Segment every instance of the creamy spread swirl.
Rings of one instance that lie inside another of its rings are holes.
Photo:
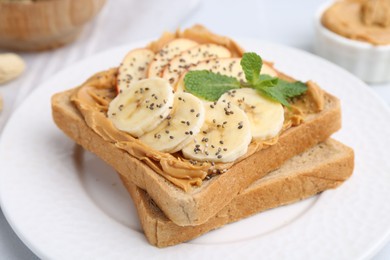
[[[341,1],[337,1],[329,8],[325,11],[322,17],[322,23],[326,28],[342,36],[352,39],[367,42],[376,45],[386,45],[390,44],[390,0],[343,0]]]

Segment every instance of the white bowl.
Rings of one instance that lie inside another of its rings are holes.
[[[325,10],[331,6],[334,2],[328,2],[320,7],[315,16],[315,28],[316,34],[314,48],[315,52],[319,55],[343,67],[361,79],[369,83],[380,83],[390,81],[390,45],[376,46],[362,41],[352,40],[334,33],[323,26],[321,22],[321,18]]]

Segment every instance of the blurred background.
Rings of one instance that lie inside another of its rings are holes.
[[[295,1],[279,0],[270,1],[260,0],[247,0],[243,1],[227,0],[190,0],[186,1],[174,0],[131,0],[82,0],[71,9],[61,10],[67,6],[58,6],[53,23],[59,23],[70,19],[73,24],[78,24],[77,28],[70,28],[77,30],[75,39],[61,47],[52,50],[49,42],[49,49],[36,52],[32,51],[27,52],[15,51],[22,57],[26,64],[26,69],[16,80],[0,85],[0,93],[3,97],[3,111],[0,117],[0,130],[4,124],[10,114],[25,98],[36,87],[60,70],[95,53],[104,51],[117,46],[124,45],[140,40],[157,38],[164,30],[173,31],[179,28],[185,28],[197,23],[203,24],[211,30],[219,34],[228,35],[234,38],[253,38],[265,41],[289,46],[312,52],[315,38],[314,25],[315,15],[320,6],[328,2],[323,0],[299,0]],[[376,84],[372,87],[390,105],[390,98],[388,84]],[[37,4],[48,2],[59,2],[72,0],[49,1],[45,0],[38,0]],[[6,11],[3,6],[0,10],[0,20]],[[11,51],[0,47],[0,54]],[[38,10],[36,16],[42,16],[42,12]],[[15,44],[11,43],[11,47],[20,48]],[[5,0],[0,0],[0,6],[4,4]],[[82,14],[78,15],[71,15],[72,12]],[[26,12],[31,13],[31,6]],[[63,15],[64,19],[57,19]],[[19,17],[22,12],[18,11]],[[54,24],[45,25],[50,27]],[[54,17],[50,16],[47,20]]]
[[[57,26],[60,32],[61,23],[70,19],[76,26],[71,33],[67,31],[68,35],[62,35],[50,42],[47,47],[37,44],[39,51],[18,51],[0,48],[0,54],[11,52],[18,54],[25,63],[25,68],[19,77],[13,80],[0,84],[0,94],[3,100],[2,110],[0,114],[0,133],[10,115],[27,96],[49,78],[64,68],[91,55],[119,46],[146,39],[155,39],[164,31],[174,31],[178,28],[185,28],[198,23],[204,25],[214,32],[234,38],[252,38],[264,41],[293,47],[309,52],[313,52],[315,39],[314,18],[319,7],[327,2],[323,0],[267,0],[189,0],[185,1],[179,0],[84,0],[74,5],[73,9],[69,10],[66,5],[51,7],[49,16],[55,21],[44,26],[50,27]],[[0,213],[0,259],[35,259],[34,255],[18,239],[6,222],[4,216]],[[384,101],[390,104],[390,83],[370,84],[370,86]],[[386,247],[375,259],[390,259],[390,246]],[[5,10],[4,0],[0,0],[0,22]],[[29,13],[41,16],[47,15],[40,10],[29,9]],[[24,47],[8,41],[8,45],[17,49]],[[44,2],[60,2],[64,0],[49,0]],[[0,24],[0,31],[6,26]],[[1,76],[1,60],[0,62],[0,78]],[[17,13],[21,15],[20,9]],[[21,20],[16,19],[15,23]],[[41,4],[39,0],[36,4]]]

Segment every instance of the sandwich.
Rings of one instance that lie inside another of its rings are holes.
[[[311,81],[305,83],[295,80],[274,68],[272,63],[265,61],[256,53],[247,53],[231,39],[214,34],[198,24],[183,31],[163,34],[161,38],[144,47],[130,51],[118,67],[96,73],[79,86],[52,96],[52,112],[55,123],[65,134],[86,149],[94,153],[114,168],[125,182],[145,192],[170,221],[178,226],[197,226],[207,223],[253,183],[280,167],[288,160],[326,140],[341,127],[341,112],[339,100]]]

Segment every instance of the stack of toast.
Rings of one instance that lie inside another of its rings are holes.
[[[158,40],[141,49],[129,53],[119,67],[94,75],[79,87],[54,95],[52,99],[52,109],[54,121],[62,131],[78,144],[97,155],[115,169],[129,192],[137,209],[145,235],[150,243],[158,247],[165,247],[185,242],[224,225],[266,210],[295,202],[340,185],[352,174],[354,163],[354,154],[352,149],[329,137],[341,127],[341,112],[339,99],[315,86],[302,97],[291,99],[292,106],[284,109],[285,117],[283,127],[276,136],[256,142],[252,141],[246,153],[233,161],[197,162],[182,155],[180,151],[162,152],[142,143],[140,139],[115,128],[108,117],[110,101],[137,81],[144,78],[161,77],[171,84],[176,92],[183,90],[183,75],[194,68],[208,69],[199,58],[184,66],[177,66],[175,70],[168,68],[174,66],[173,60],[179,61],[189,57],[187,49],[200,51],[199,45],[215,45],[222,46],[219,52],[210,58],[207,64],[217,61],[209,70],[218,69],[215,65],[226,62],[222,59],[240,59],[244,52],[233,40],[212,33],[198,25],[186,30],[173,33],[166,33]],[[166,55],[169,44],[178,39],[187,41],[188,46],[181,45],[175,46],[176,54]],[[265,62],[270,73],[289,81],[294,80],[275,69],[271,63]],[[194,179],[182,169],[198,173]],[[132,72],[129,64],[137,63],[137,69]],[[181,170],[170,174],[169,169]]]

